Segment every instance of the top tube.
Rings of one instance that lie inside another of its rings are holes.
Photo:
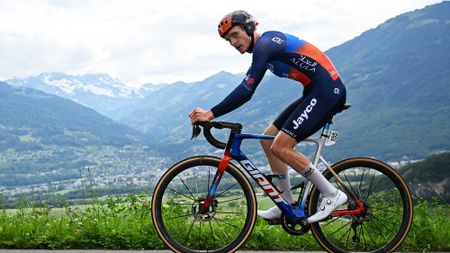
[[[269,135],[253,134],[236,134],[235,138],[246,139],[261,139],[272,140],[276,137],[274,136]]]

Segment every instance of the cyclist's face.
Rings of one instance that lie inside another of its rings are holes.
[[[246,52],[250,45],[251,41],[251,37],[247,35],[245,31],[241,26],[237,25],[238,26],[235,26],[226,34],[225,39],[235,48],[242,54]]]

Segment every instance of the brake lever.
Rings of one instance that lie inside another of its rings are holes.
[[[192,135],[191,140],[195,138],[201,133],[201,129],[200,126],[196,125],[193,125],[192,131]]]

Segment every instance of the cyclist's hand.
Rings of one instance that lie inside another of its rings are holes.
[[[205,111],[204,109],[200,108],[196,108],[189,114],[189,118],[190,118],[192,124],[195,124],[196,122],[207,121],[214,119],[214,117],[213,113],[209,110],[210,111]]]

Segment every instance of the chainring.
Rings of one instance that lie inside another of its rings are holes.
[[[296,221],[292,221],[287,219],[287,217],[283,214],[281,218],[281,225],[284,230],[289,234],[297,236],[302,235],[306,233],[310,230],[310,226],[306,219],[300,219]]]

